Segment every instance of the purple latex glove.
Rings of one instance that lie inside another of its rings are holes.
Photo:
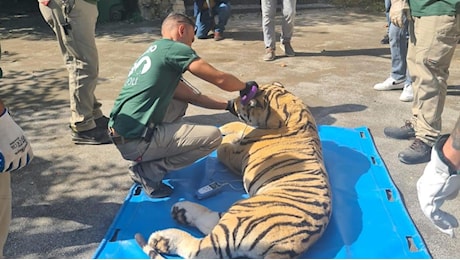
[[[241,102],[243,105],[247,105],[250,100],[255,97],[256,94],[258,90],[258,84],[254,81],[250,81],[246,82],[246,88],[240,91]]]

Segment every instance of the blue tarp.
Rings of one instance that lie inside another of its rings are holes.
[[[402,199],[374,145],[371,134],[366,127],[352,128],[344,128],[332,126],[319,126],[325,164],[329,175],[333,197],[333,211],[331,220],[324,234],[316,244],[303,254],[301,258],[397,258],[401,259],[414,258],[431,258],[427,248],[411,219],[403,203]],[[140,187],[136,185],[132,187],[119,212],[93,257],[103,259],[112,258],[148,258],[134,240],[134,233],[141,233],[147,239],[151,232],[172,227],[183,229],[198,237],[202,236],[198,230],[179,225],[173,221],[170,215],[171,206],[178,201],[183,200],[197,201],[214,210],[225,211],[234,201],[246,197],[240,179],[230,173],[216,158],[214,153],[188,167],[168,174],[166,182],[174,187],[174,192],[170,197],[162,199],[152,199],[145,195]],[[210,198],[199,200],[194,195],[198,188],[213,181],[226,184],[221,192]],[[178,258],[175,256],[164,256],[168,258]]]

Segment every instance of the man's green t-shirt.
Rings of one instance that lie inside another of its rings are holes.
[[[416,17],[425,16],[430,16],[449,15],[454,16],[452,15],[460,14],[460,0],[409,0],[409,3],[411,11],[411,15]]]
[[[115,103],[110,115],[109,126],[114,128],[118,134],[127,138],[137,138],[141,136],[146,126],[151,122],[157,124],[161,123],[178,84],[182,75],[187,69],[190,63],[199,57],[191,47],[185,44],[167,39],[161,39],[152,43],[149,47],[136,61],[129,72],[128,77]]]

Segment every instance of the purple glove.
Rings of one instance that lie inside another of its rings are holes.
[[[240,91],[241,102],[243,105],[247,105],[250,100],[255,97],[256,94],[258,90],[258,84],[254,81],[250,81],[246,82],[246,88]]]

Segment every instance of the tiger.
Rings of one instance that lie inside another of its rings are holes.
[[[223,137],[222,143],[217,149],[217,158],[232,171],[242,177],[245,190],[249,196],[232,204],[226,213],[216,212],[197,203],[186,201],[177,202],[172,206],[171,213],[173,219],[181,224],[195,227],[204,234],[204,238],[197,238],[182,230],[171,228],[153,232],[150,236],[147,243],[139,232],[135,236],[136,241],[150,258],[162,258],[162,254],[178,255],[184,258],[298,258],[312,246],[323,234],[329,222],[332,210],[331,191],[327,172],[323,160],[322,149],[316,122],[307,105],[299,98],[291,93],[279,82],[259,86],[256,96],[243,106],[240,97],[233,99],[233,106],[240,120],[228,123],[220,127]]]

